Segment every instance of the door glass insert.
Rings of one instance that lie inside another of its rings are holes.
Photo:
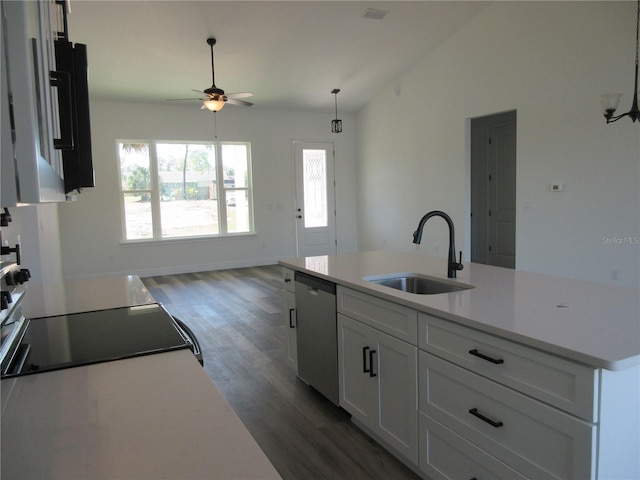
[[[328,226],[327,201],[327,184],[326,151],[322,149],[303,149],[303,172],[304,194],[304,216],[305,228],[324,227]]]

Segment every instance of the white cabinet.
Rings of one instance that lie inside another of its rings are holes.
[[[294,271],[283,267],[282,273],[284,288],[282,292],[283,310],[284,315],[285,335],[287,350],[287,359],[297,373],[297,334],[296,329],[297,325],[294,286]]]
[[[60,135],[57,92],[50,82],[50,72],[55,70],[54,37],[58,29],[55,2],[49,0],[36,2],[26,1],[2,1],[2,29],[6,31],[6,52],[5,63],[7,80],[6,91],[11,100],[14,125],[13,155],[15,159],[15,172],[5,171],[7,159],[3,158],[3,178],[6,173],[14,173],[17,183],[16,198],[2,201],[29,203],[65,201],[61,151],[54,149],[54,142]]]
[[[591,422],[597,421],[598,400],[596,393],[598,381],[598,373],[596,369],[563,359],[559,357],[472,329],[457,324],[431,315],[420,313],[418,326],[419,348],[536,398]]]
[[[423,446],[420,450],[419,459],[421,470],[428,472],[429,479],[436,480],[463,479],[522,480],[528,478],[450,430],[419,411],[419,424],[420,438],[419,443]]]
[[[512,469],[527,478],[574,479],[615,479],[640,478],[640,393],[639,389],[640,367],[632,367],[619,371],[600,370],[420,312],[418,321],[419,347],[420,470],[431,478],[482,478],[486,468],[496,468],[490,478],[519,478],[503,468]],[[463,458],[484,459],[480,466]]]
[[[350,313],[360,319],[367,319],[372,314],[377,318],[362,321],[338,312],[338,359],[340,406],[347,410],[358,423],[395,453],[414,465],[418,464],[417,411],[417,347],[371,326],[368,321],[377,325],[384,322],[382,316],[400,306],[388,302],[382,306],[379,299],[346,289],[338,288],[338,311],[345,312],[343,299],[358,297],[361,308],[350,309]],[[372,300],[372,304],[367,302],[367,297]],[[417,326],[414,319],[413,330]]]
[[[421,351],[419,360],[420,384],[419,401],[420,411],[519,472],[530,478],[585,479],[592,478],[595,455],[595,425],[582,420],[425,352]]]

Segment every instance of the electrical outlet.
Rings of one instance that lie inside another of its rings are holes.
[[[619,270],[615,269],[612,269],[610,273],[611,280],[618,281],[620,280],[620,274]]]

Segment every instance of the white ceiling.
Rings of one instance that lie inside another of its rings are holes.
[[[90,93],[93,98],[150,101],[192,97],[191,89],[202,90],[211,86],[210,51],[205,39],[216,36],[215,57],[216,85],[228,92],[253,92],[254,108],[293,110],[334,111],[333,88],[340,88],[338,107],[340,112],[355,112],[395,78],[410,68],[487,6],[487,2],[467,1],[161,1],[72,0],[69,18],[70,41],[88,44]],[[362,14],[369,8],[389,12],[382,20],[365,19]]]

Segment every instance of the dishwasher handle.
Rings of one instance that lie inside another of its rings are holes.
[[[317,294],[318,291],[323,291],[330,294],[335,295],[336,293],[336,285],[333,283],[326,280],[322,279],[296,271],[295,274],[295,281],[304,285],[308,287],[307,290],[311,293]]]

